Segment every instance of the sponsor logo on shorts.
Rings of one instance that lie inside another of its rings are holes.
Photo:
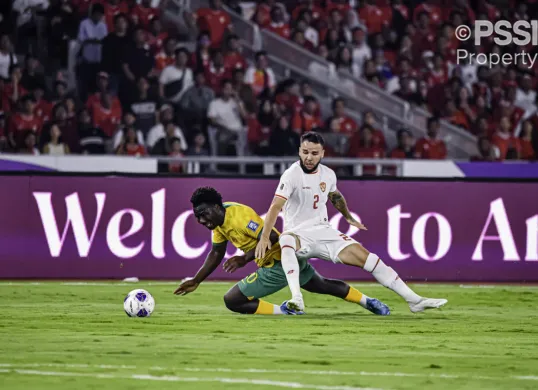
[[[322,192],[325,192],[326,188],[326,184],[325,182],[321,182],[320,185],[320,189],[321,187]]]
[[[259,225],[259,224],[251,220],[248,224],[247,227],[249,229],[253,231],[254,232],[258,229]]]

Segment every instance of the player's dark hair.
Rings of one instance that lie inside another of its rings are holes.
[[[222,196],[218,191],[211,187],[198,187],[194,192],[191,197],[191,202],[195,208],[204,203],[212,205],[216,205],[223,206],[222,201]]]
[[[440,122],[440,118],[437,116],[432,116],[434,117],[430,117],[427,122],[427,128],[429,129],[431,125],[435,123],[439,123]]]
[[[313,131],[311,131],[306,133],[301,136],[301,145],[303,142],[307,142],[307,141],[312,143],[319,144],[323,147],[325,143],[324,139],[320,133]]]

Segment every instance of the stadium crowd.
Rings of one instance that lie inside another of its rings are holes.
[[[536,14],[536,1],[521,1],[501,9],[486,1],[478,0],[471,8],[465,0],[451,1],[448,7],[438,1],[408,4],[399,0],[358,1],[354,6],[343,0],[277,2],[273,0],[261,0],[255,7],[252,19],[259,25],[334,62],[337,68],[351,72],[408,101],[432,111],[426,137],[415,141],[407,129],[398,130],[398,145],[388,145],[373,112],[364,112],[362,124],[345,115],[346,102],[338,97],[333,101],[332,112],[323,114],[307,80],[285,80],[278,84],[264,52],[258,52],[252,64],[243,56],[228,13],[222,7],[221,0],[212,0],[210,8],[197,9],[187,20],[197,35],[195,50],[189,51],[189,37],[163,27],[160,10],[149,0],[28,0],[15,0],[12,4],[2,3],[0,27],[0,144],[4,152],[59,155],[68,153],[177,156],[232,155],[288,156],[296,154],[300,134],[310,130],[344,134],[350,139],[344,156],[374,158],[413,158],[442,159],[447,157],[446,145],[438,136],[440,118],[444,118],[479,137],[479,154],[472,160],[536,159],[538,119],[536,101],[536,68],[482,66],[475,63],[457,67],[454,56],[460,44],[454,37],[454,26],[480,19],[527,19]],[[81,47],[77,55],[76,88],[70,88],[66,71],[70,40],[77,40]],[[497,46],[491,43],[475,49],[490,52],[517,49]],[[245,10],[236,0],[226,4],[239,13]],[[170,171],[181,171],[181,165],[170,164]],[[340,155],[329,148],[328,156]]]

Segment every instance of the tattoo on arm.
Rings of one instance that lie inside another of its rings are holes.
[[[335,192],[329,194],[329,199],[336,209],[348,220],[353,218],[351,215],[349,210],[347,206],[347,203],[344,197],[339,191],[335,191]]]

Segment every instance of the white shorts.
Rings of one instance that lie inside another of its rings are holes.
[[[341,251],[348,246],[358,242],[330,226],[316,226],[310,228],[302,229],[295,231],[283,232],[282,234],[288,233],[299,237],[301,247],[296,252],[298,258],[317,258],[325,260],[329,260],[335,263],[342,263],[338,256]]]

